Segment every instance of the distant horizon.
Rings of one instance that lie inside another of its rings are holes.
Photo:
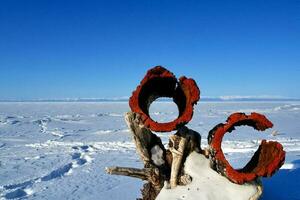
[[[237,101],[300,101],[300,98],[297,98],[278,96],[263,95],[259,96],[249,96],[233,95],[231,96],[204,96],[200,97],[200,102],[203,101],[220,101],[224,102]],[[79,97],[77,98],[52,98],[44,99],[40,98],[34,99],[0,99],[0,102],[109,102],[113,101],[118,102],[124,102],[128,101],[130,97],[114,97],[100,98],[102,97],[96,98],[98,97],[90,98]],[[172,100],[172,98],[162,97],[163,98],[158,98],[158,101],[167,102]]]

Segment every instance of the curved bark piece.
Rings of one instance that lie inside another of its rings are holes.
[[[178,81],[174,74],[164,68],[160,66],[156,66],[148,71],[143,79],[140,84],[132,94],[129,101],[129,105],[132,111],[141,115],[143,122],[145,126],[153,131],[162,132],[168,132],[179,128],[188,123],[191,119],[193,115],[193,105],[197,103],[200,98],[200,91],[195,81],[192,79],[187,78],[183,76]],[[159,123],[150,118],[149,111],[150,104],[154,101],[160,97],[166,97],[173,98],[173,100],[177,105],[179,110],[179,114],[178,118],[170,122],[164,123]]]
[[[228,117],[226,124],[219,124],[212,129],[209,133],[208,138],[209,150],[210,158],[213,169],[225,176],[230,180],[235,183],[241,184],[255,180],[258,177],[269,177],[273,175],[283,164],[285,159],[285,152],[281,144],[277,142],[273,141],[269,141],[263,140],[262,141],[258,149],[245,167],[241,169],[234,169],[229,163],[226,159],[223,153],[221,146],[222,139],[225,134],[234,130],[236,126],[247,125],[252,127],[257,130],[262,131],[266,129],[271,128],[273,125],[265,116],[258,113],[251,113],[251,115],[247,115],[243,113],[234,113]]]

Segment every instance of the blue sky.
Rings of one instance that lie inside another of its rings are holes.
[[[81,1],[71,0],[67,1],[59,0],[1,0],[0,5],[0,99],[40,99],[63,98],[92,98],[129,96],[143,77],[148,68],[158,65],[164,66],[179,76],[184,75],[194,78],[200,87],[202,96],[248,95],[254,96],[269,95],[300,98],[300,1],[283,0],[247,1],[198,1],[131,0]]]

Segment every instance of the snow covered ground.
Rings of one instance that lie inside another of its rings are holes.
[[[132,200],[140,196],[139,191],[143,183],[136,179],[118,176],[107,175],[104,171],[105,167],[115,165],[133,167],[143,167],[136,153],[123,117],[129,109],[127,102],[71,102],[65,103],[59,102],[1,103],[0,105],[0,199],[99,199],[103,200],[110,199]],[[224,137],[223,147],[227,157],[235,167],[241,167],[248,161],[258,146],[261,139],[276,140],[282,143],[287,153],[286,163],[275,176],[270,179],[263,179],[264,187],[264,193],[263,200],[300,200],[300,116],[300,102],[201,102],[195,108],[194,118],[187,126],[202,134],[202,147],[207,145],[206,137],[209,130],[219,123],[224,122],[229,115],[234,112],[259,112],[266,115],[274,124],[274,128],[263,132],[258,132],[249,127],[241,127]],[[161,121],[168,121],[174,119],[178,113],[172,102],[160,102],[151,106],[151,116]],[[159,133],[164,143],[167,143],[169,134]]]

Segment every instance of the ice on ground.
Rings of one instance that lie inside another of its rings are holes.
[[[131,200],[140,197],[140,189],[143,183],[139,180],[126,177],[106,175],[104,169],[108,166],[124,166],[141,168],[142,164],[135,151],[135,147],[124,119],[124,114],[130,110],[127,102],[98,102],[40,103],[2,103],[0,105],[0,199],[98,199],[102,200],[111,199]],[[251,128],[241,127],[231,133],[225,135],[223,145],[226,158],[236,167],[241,167],[248,161],[256,150],[262,139],[276,140],[282,143],[287,154],[286,163],[272,179],[263,179],[264,187],[264,193],[263,200],[272,199],[300,199],[299,189],[300,131],[300,102],[203,102],[196,106],[193,118],[187,126],[202,134],[202,147],[207,145],[207,132],[217,124],[225,121],[229,114],[237,111],[250,112],[263,112],[274,124],[274,128],[266,131],[257,133]],[[160,102],[150,107],[159,121],[166,121],[174,119],[178,112],[175,107],[170,107],[170,102]],[[163,144],[167,145],[169,133],[156,133],[161,137]],[[153,149],[157,156],[153,160],[160,161],[159,149]],[[281,191],[287,190],[289,198],[285,198],[286,194]],[[277,134],[271,134],[276,129]]]

